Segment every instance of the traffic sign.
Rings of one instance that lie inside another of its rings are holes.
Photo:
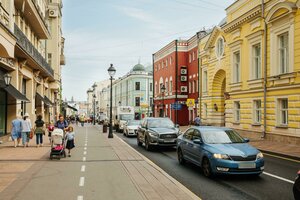
[[[188,107],[194,107],[195,103],[195,99],[187,99],[186,104]]]
[[[172,104],[171,105],[171,109],[174,110],[181,110],[182,109],[182,105],[177,103],[178,104],[174,103]]]

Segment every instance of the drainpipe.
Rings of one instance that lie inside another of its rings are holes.
[[[178,100],[177,97],[178,99],[177,95],[178,89],[178,41],[176,38],[175,43],[175,69],[176,67],[175,72],[175,101],[177,107]],[[175,124],[178,124],[178,111],[179,110],[175,109]]]
[[[262,7],[261,5],[262,13],[262,17],[264,24],[264,58],[264,124],[262,138],[265,138],[266,134],[267,124],[266,125],[267,119],[267,107],[266,109],[267,103],[267,69],[267,25],[265,19],[265,15],[264,17],[265,11],[264,0],[262,0]]]
[[[200,51],[199,47],[200,43],[200,37],[203,37],[199,35],[203,32],[201,31],[199,32],[197,32],[197,41],[198,39],[197,43],[198,51],[197,50],[198,54],[197,64],[198,70],[198,98],[199,112],[199,116],[201,120],[202,110],[201,102],[202,92],[202,70],[200,70],[201,66]],[[197,111],[197,106],[196,109]],[[198,111],[197,114],[198,116]]]
[[[154,103],[155,91],[155,87],[154,74],[155,70],[154,72],[154,55],[156,54],[152,54],[152,64],[153,70],[153,74],[152,78],[153,76],[153,82],[152,84],[153,90],[152,89],[153,93],[152,102],[153,100],[152,105],[152,117],[155,117],[155,108],[154,110],[155,106]]]

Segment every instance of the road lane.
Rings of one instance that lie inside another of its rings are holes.
[[[295,174],[298,171],[299,163],[270,156],[265,156],[266,163],[265,170],[268,174],[264,174],[259,177],[243,176],[218,176],[213,179],[209,179],[203,176],[199,167],[189,163],[184,166],[178,165],[176,150],[171,148],[160,148],[151,152],[146,151],[143,147],[138,147],[136,143],[136,138],[129,138],[125,137],[120,134],[116,134],[130,145],[163,169],[172,176],[192,191],[203,199],[273,199],[280,199],[284,200],[293,199],[292,192],[292,183],[278,179],[278,177],[270,176],[273,175],[278,176],[290,180],[294,180]]]

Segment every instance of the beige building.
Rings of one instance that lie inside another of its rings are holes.
[[[35,121],[36,115],[41,114],[46,122],[54,120],[59,111],[60,87],[60,78],[61,72],[60,68],[64,63],[63,48],[64,40],[62,37],[61,22],[62,14],[61,10],[62,6],[62,0],[52,0],[50,4],[48,0],[25,0],[1,0],[0,13],[0,137],[10,132],[11,121],[19,115],[29,114],[32,121]],[[10,83],[5,83],[5,77],[11,77]]]

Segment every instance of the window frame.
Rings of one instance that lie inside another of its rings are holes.
[[[233,60],[232,64],[233,74],[233,83],[240,83],[241,81],[241,51],[239,50],[237,50],[232,53],[233,57],[232,60]],[[237,56],[238,55],[240,56]]]
[[[261,99],[257,99],[253,100],[253,123],[256,124],[261,124],[262,122],[262,103]],[[260,104],[259,109],[257,106],[260,101]]]
[[[240,123],[241,115],[241,106],[240,101],[234,101],[234,122],[236,123]]]
[[[215,53],[217,58],[221,58],[224,54],[224,49],[225,45],[224,44],[225,42],[223,37],[219,37],[217,40],[216,44]],[[220,44],[221,42],[222,40],[222,44]]]
[[[289,108],[288,103],[288,98],[278,98],[277,101],[277,113],[278,111],[277,118],[278,116],[277,122],[278,126],[288,126],[289,122],[288,112]],[[283,107],[283,102],[286,101],[286,106],[288,107],[284,108]],[[284,118],[282,114],[286,115],[285,116]],[[285,122],[282,120],[286,120]]]

